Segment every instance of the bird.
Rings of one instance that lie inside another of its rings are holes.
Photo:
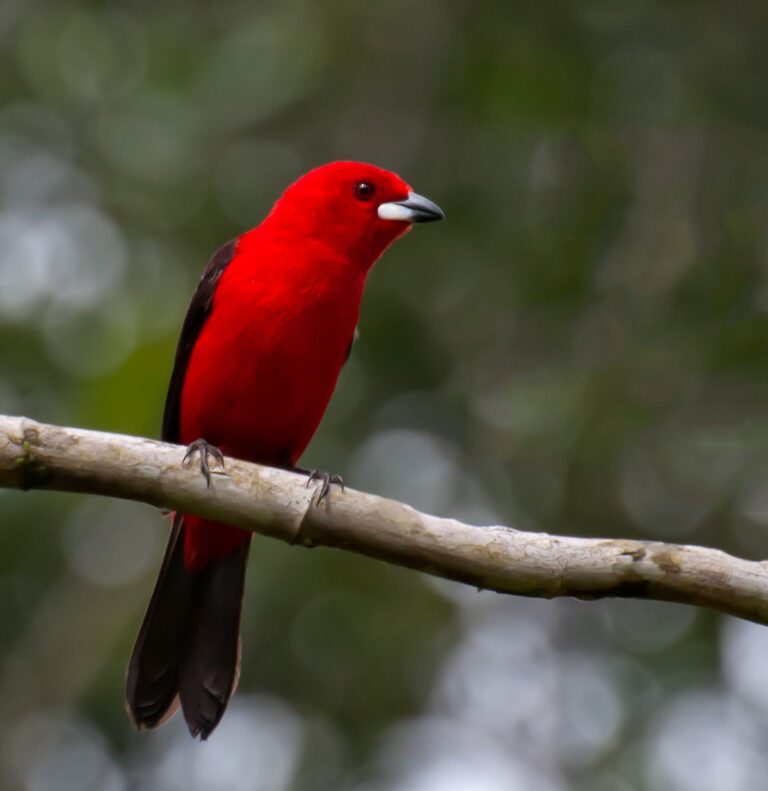
[[[265,465],[294,470],[322,419],[356,332],[367,274],[387,248],[416,224],[444,219],[444,213],[434,202],[420,195],[395,173],[364,162],[338,161],[322,165],[304,174],[283,192],[263,222],[221,246],[210,259],[193,294],[180,333],[164,408],[161,437],[166,442],[187,446],[187,458],[199,457],[200,471],[211,483],[211,463],[222,463],[224,455]],[[126,673],[126,705],[131,721],[137,729],[152,729],[167,721],[180,707],[191,736],[206,740],[222,718],[239,676],[241,607],[251,532],[191,514],[173,513],[168,543],[155,587],[135,642]],[[328,497],[335,476],[313,473],[309,480],[320,480],[320,497]]]

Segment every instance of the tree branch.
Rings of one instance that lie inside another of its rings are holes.
[[[643,541],[567,537],[519,531],[503,526],[477,527],[420,513],[406,504],[351,490],[333,492],[332,507],[315,504],[313,490],[306,487],[306,476],[226,458],[226,474],[215,474],[208,489],[197,465],[182,466],[185,448],[141,438],[45,425],[24,418],[0,416],[0,487],[18,489],[45,489],[103,495],[140,501],[162,508],[198,514],[294,544],[340,548],[496,592],[536,597],[572,596],[577,598],[632,597],[687,603],[768,624],[768,564],[736,558],[714,549]]]

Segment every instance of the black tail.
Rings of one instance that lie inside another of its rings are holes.
[[[127,672],[126,695],[128,711],[138,729],[155,728],[172,716],[180,703],[191,734],[206,739],[220,721],[236,683],[239,663],[239,626],[246,564],[250,539],[225,557],[212,563],[202,571],[188,571],[183,564],[184,531],[182,515],[175,515],[172,531],[157,583],[133,650]]]

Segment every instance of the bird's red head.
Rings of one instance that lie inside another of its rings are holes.
[[[283,227],[295,237],[297,233],[334,248],[338,253],[348,256],[359,266],[369,268],[391,243],[409,229],[413,223],[443,219],[443,213],[435,204],[412,191],[409,185],[394,173],[366,163],[343,161],[326,164],[310,171],[288,187],[273,209],[268,219],[269,225]]]

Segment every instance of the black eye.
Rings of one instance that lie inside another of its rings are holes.
[[[371,199],[375,192],[375,187],[370,183],[362,181],[355,184],[354,189],[354,194],[357,199],[361,201],[367,201]]]

